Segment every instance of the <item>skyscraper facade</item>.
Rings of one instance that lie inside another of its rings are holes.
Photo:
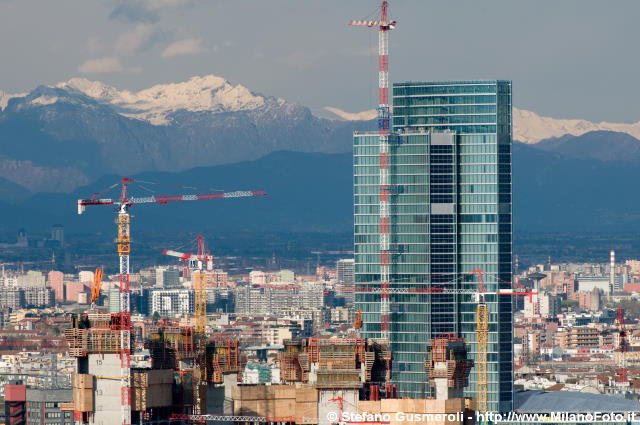
[[[464,338],[469,345],[470,357],[477,360],[476,316],[477,300],[475,294],[463,294],[479,290],[477,270],[481,270],[485,288],[489,327],[487,350],[487,405],[489,411],[510,411],[513,405],[512,297],[495,295],[499,289],[511,289],[511,143],[511,83],[507,81],[465,81],[434,83],[401,83],[393,85],[393,115],[389,162],[390,185],[386,189],[390,195],[390,338],[394,355],[392,376],[402,396],[421,397],[431,393],[422,367],[427,343],[432,338],[451,333]],[[360,289],[356,294],[356,308],[363,311],[363,336],[376,338],[381,336],[380,313],[379,138],[377,133],[354,133],[354,224],[355,282]],[[467,396],[477,396],[477,373],[472,371]],[[454,293],[439,293],[441,289],[452,289]]]

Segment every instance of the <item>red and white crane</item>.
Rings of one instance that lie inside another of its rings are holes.
[[[214,267],[214,258],[209,251],[205,253],[204,242],[202,236],[198,234],[197,239],[197,249],[196,254],[186,253],[170,250],[164,250],[161,254],[179,258],[183,263],[185,272],[184,277],[186,278],[189,274],[191,270],[200,270],[213,271]]]
[[[390,182],[389,171],[390,164],[389,145],[390,121],[389,88],[389,48],[388,43],[389,31],[395,28],[397,21],[389,21],[388,10],[388,1],[384,0],[381,7],[381,16],[379,20],[351,20],[349,25],[377,28],[379,32],[379,57],[378,64],[379,86],[378,91],[379,97],[378,108],[379,148],[379,237],[381,300],[380,304],[381,334],[382,339],[389,340],[390,322],[390,308],[389,303],[390,291]]]
[[[265,191],[243,191],[202,194],[167,196],[128,197],[128,185],[135,181],[126,177],[119,182],[109,187],[106,191],[122,185],[120,199],[98,198],[99,194],[94,194],[91,198],[77,200],[78,214],[83,214],[87,206],[100,205],[111,205],[116,206],[118,235],[117,244],[119,259],[120,283],[120,305],[119,322],[120,326],[121,390],[121,425],[131,425],[131,395],[130,346],[131,338],[130,315],[130,294],[129,281],[130,265],[129,261],[130,247],[130,216],[128,212],[129,208],[135,204],[150,203],[166,204],[170,202],[215,199],[249,197],[266,195]]]

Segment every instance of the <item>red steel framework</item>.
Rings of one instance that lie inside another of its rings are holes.
[[[381,19],[376,21],[360,20],[351,20],[349,24],[353,26],[377,27],[379,32],[378,78],[379,82],[378,88],[379,100],[378,108],[379,148],[379,240],[380,262],[380,284],[381,288],[380,305],[381,337],[389,342],[390,320],[390,309],[389,304],[390,288],[390,186],[389,169],[390,165],[389,144],[390,122],[389,87],[388,73],[389,69],[389,49],[388,45],[389,31],[395,28],[397,22],[389,21],[388,10],[388,2],[384,0],[381,7]]]
[[[206,194],[168,196],[128,197],[128,185],[135,181],[126,177],[119,182],[109,187],[105,191],[122,185],[119,201],[108,198],[99,198],[100,193],[95,193],[91,198],[78,200],[78,214],[82,214],[88,205],[116,205],[118,215],[116,220],[118,231],[117,246],[119,258],[120,303],[119,323],[120,339],[121,374],[121,425],[131,425],[131,378],[130,359],[131,355],[130,296],[130,269],[129,265],[130,243],[130,216],[127,210],[135,204],[144,203],[154,203],[165,204],[169,202],[179,201],[213,199],[248,197],[266,195],[265,191],[247,191],[225,192]]]

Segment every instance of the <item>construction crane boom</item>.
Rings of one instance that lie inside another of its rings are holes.
[[[149,203],[165,204],[170,202],[262,196],[267,194],[263,191],[246,191],[224,192],[209,194],[197,194],[168,196],[128,197],[128,186],[135,181],[125,176],[121,181],[106,189],[111,190],[121,184],[121,191],[119,200],[108,198],[100,198],[98,193],[87,199],[81,199],[77,200],[78,214],[83,214],[87,206],[98,205],[113,205],[117,207],[117,247],[119,259],[120,307],[119,319],[121,371],[120,375],[121,385],[121,425],[131,425],[131,329],[130,320],[131,316],[130,309],[130,264],[129,260],[130,248],[130,216],[127,209],[136,204]]]
[[[389,290],[390,286],[390,180],[389,172],[390,166],[389,144],[390,124],[389,83],[388,73],[389,69],[389,47],[388,43],[389,31],[395,28],[397,21],[389,21],[388,12],[388,1],[383,0],[381,7],[381,19],[372,21],[364,20],[351,20],[349,26],[362,26],[379,29],[379,36],[378,79],[379,83],[378,92],[379,97],[378,106],[379,150],[379,243],[380,265],[380,284],[381,288],[380,305],[381,337],[389,342],[390,322]]]
[[[183,201],[206,200],[214,199],[235,198],[259,196],[263,196],[267,193],[263,191],[235,191],[233,192],[225,192],[209,194],[166,196],[136,197],[130,197],[126,203],[108,198],[91,198],[78,200],[78,214],[83,214],[87,206],[94,205],[119,205],[121,206],[125,204],[129,207],[135,204],[148,203],[156,203],[165,204],[170,202]]]
[[[99,268],[95,270],[94,279],[93,286],[92,284],[91,300],[90,304],[92,309],[95,308],[95,303],[98,299],[100,295],[100,291],[102,279],[103,271]]]

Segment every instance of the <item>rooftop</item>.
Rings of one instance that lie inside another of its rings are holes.
[[[564,391],[550,391],[535,390],[533,391],[516,391],[514,394],[514,406],[516,411],[522,413],[538,413],[561,412],[577,413],[596,412],[640,412],[640,404],[639,402],[617,397],[580,392]]]

